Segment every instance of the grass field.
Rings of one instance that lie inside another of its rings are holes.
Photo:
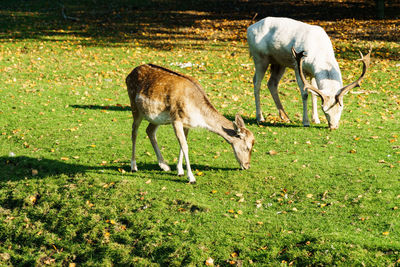
[[[122,1],[99,1],[97,10],[89,5],[97,1],[72,1],[65,5],[64,14],[80,20],[64,19],[59,5],[46,1],[16,1],[1,7],[0,81],[0,265],[21,266],[44,265],[71,266],[146,266],[215,265],[258,266],[317,265],[398,266],[400,262],[400,126],[400,45],[398,39],[399,20],[394,18],[383,21],[345,19],[337,23],[320,20],[304,20],[323,26],[331,35],[345,84],[354,80],[361,72],[357,49],[367,52],[369,45],[373,46],[371,67],[362,85],[347,95],[339,130],[330,131],[320,109],[321,124],[305,128],[301,124],[301,98],[292,71],[287,71],[280,85],[281,98],[292,123],[281,123],[265,82],[262,87],[262,106],[267,122],[261,125],[256,124],[252,84],[253,66],[244,36],[252,16],[246,20],[236,16],[229,21],[203,11],[179,10],[175,12]],[[195,77],[202,85],[216,108],[232,121],[239,111],[256,138],[250,170],[240,171],[230,146],[221,138],[204,130],[191,130],[188,139],[192,167],[196,172],[197,185],[188,185],[186,178],[175,175],[179,147],[171,126],[162,126],[158,132],[158,140],[164,156],[173,169],[170,173],[159,170],[154,152],[145,132],[146,122],[139,130],[137,157],[139,172],[130,174],[131,141],[130,136],[132,119],[124,79],[136,65],[152,62]],[[375,31],[381,27],[393,32],[391,36]],[[192,67],[180,68],[182,64],[191,62]],[[357,24],[362,32],[353,29]],[[175,22],[182,15],[182,23]]]

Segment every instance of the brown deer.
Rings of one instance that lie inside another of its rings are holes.
[[[235,155],[242,169],[249,169],[251,153],[254,143],[254,135],[247,129],[241,116],[237,114],[235,118],[235,122],[231,122],[222,115],[213,107],[199,83],[194,79],[190,77],[153,64],[147,64],[136,67],[127,77],[126,82],[134,121],[132,125],[132,148],[131,171],[138,171],[135,157],[137,133],[142,119],[149,121],[149,125],[146,130],[158,160],[159,166],[165,171],[171,170],[162,156],[156,140],[156,132],[159,125],[168,124],[172,124],[176,136],[180,145],[180,152],[177,165],[178,176],[184,175],[184,171],[182,165],[183,155],[185,158],[189,183],[195,183],[196,180],[191,170],[188,153],[188,145],[186,139],[189,129],[199,127],[204,128],[221,136],[232,146]]]

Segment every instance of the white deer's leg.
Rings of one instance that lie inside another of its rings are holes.
[[[279,115],[281,119],[287,122],[291,121],[290,120],[284,109],[282,104],[281,103],[278,92],[278,85],[285,71],[285,67],[278,65],[272,64],[270,69],[271,71],[271,75],[267,85],[272,96],[276,106],[279,112]]]
[[[150,140],[157,157],[158,163],[161,169],[165,171],[170,171],[170,168],[162,156],[160,149],[159,149],[156,137],[156,132],[158,128],[158,125],[157,125],[150,123],[147,128],[146,131]]]
[[[253,79],[254,91],[256,110],[256,118],[258,123],[262,122],[266,121],[265,120],[262,114],[260,103],[260,91],[261,83],[269,64],[262,60],[258,61],[255,57],[254,59],[255,69],[255,73]]]
[[[136,172],[138,170],[136,162],[135,153],[136,155],[136,142],[138,130],[139,127],[143,118],[142,116],[136,113],[133,114],[134,120],[132,126],[132,137],[131,135],[132,143],[132,151],[131,166],[131,170],[132,172]]]
[[[314,93],[312,93],[312,121],[317,124],[320,124],[320,121],[318,115],[317,100],[318,96]],[[312,78],[311,81],[312,85],[317,88],[318,88],[315,78]]]
[[[182,123],[178,121],[174,121],[173,123],[173,127],[177,138],[180,144],[181,149],[185,158],[186,166],[187,170],[187,174],[189,182],[190,183],[195,183],[196,181],[191,169],[190,164],[188,153],[188,147],[185,135],[184,129]]]
[[[303,121],[302,119],[303,126],[308,127],[310,126],[310,124],[308,116],[307,106],[308,94],[307,90],[304,90],[304,85],[298,73],[298,71],[296,71],[296,76],[297,82],[300,88],[302,98],[303,108]]]
[[[180,150],[177,166],[178,176],[182,176],[184,175],[183,164],[183,152],[181,148]],[[186,138],[187,138],[189,129],[188,128],[184,128],[184,133]]]

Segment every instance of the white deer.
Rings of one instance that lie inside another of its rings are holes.
[[[256,110],[256,118],[259,123],[264,121],[260,105],[260,90],[261,82],[269,65],[271,74],[267,85],[277,108],[281,119],[285,121],[290,121],[282,105],[278,93],[278,84],[282,77],[287,67],[295,69],[296,79],[301,92],[303,107],[303,126],[310,126],[307,110],[308,88],[312,93],[312,118],[315,123],[320,123],[317,111],[317,95],[322,99],[322,109],[326,117],[330,129],[335,129],[339,127],[339,123],[343,107],[343,96],[351,89],[359,85],[364,76],[369,65],[371,49],[365,57],[360,52],[363,63],[363,73],[357,81],[347,86],[343,87],[341,73],[335,57],[331,41],[327,34],[321,27],[311,25],[288,18],[283,18],[267,17],[248,27],[247,32],[247,37],[250,54],[253,59],[255,66],[255,74],[253,79]],[[307,56],[304,60],[304,66],[302,66],[306,75],[311,76],[311,84],[305,85],[305,79],[302,79],[295,62],[292,57],[292,48],[298,51],[304,51]]]
[[[188,153],[188,147],[186,139],[190,128],[201,127],[217,134],[224,138],[232,147],[235,155],[242,169],[249,169],[251,153],[254,143],[254,135],[247,129],[241,116],[237,114],[235,118],[235,122],[231,122],[218,112],[212,105],[198,82],[192,78],[152,64],[146,64],[135,68],[126,78],[126,82],[134,121],[132,125],[132,148],[131,171],[137,171],[137,167],[135,155],[137,134],[139,126],[143,118],[150,122],[146,131],[156,154],[159,166],[165,171],[169,171],[170,168],[164,160],[159,149],[156,138],[156,132],[159,125],[168,124],[172,124],[177,138],[180,145],[180,151],[177,166],[178,175],[184,175],[184,171],[182,165],[183,155],[185,158],[189,183],[195,183],[196,180],[191,170]]]

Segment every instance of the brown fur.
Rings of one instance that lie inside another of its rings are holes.
[[[158,147],[157,141],[155,135],[158,125],[165,124],[172,124],[181,147],[181,153],[178,162],[178,174],[183,174],[182,163],[182,155],[185,156],[189,181],[194,183],[195,179],[190,168],[186,138],[189,128],[200,127],[205,128],[222,136],[226,141],[232,145],[236,157],[242,168],[247,169],[250,164],[250,158],[251,152],[254,142],[254,135],[246,128],[241,116],[236,115],[235,124],[228,120],[217,111],[209,100],[206,94],[198,82],[194,79],[190,77],[153,64],[147,64],[136,67],[128,76],[126,82],[134,121],[132,127],[132,170],[137,171],[135,156],[135,146],[138,128],[143,118],[150,122],[146,132],[148,133],[149,137],[157,156],[160,167],[165,170],[169,170],[168,166],[165,162]]]

